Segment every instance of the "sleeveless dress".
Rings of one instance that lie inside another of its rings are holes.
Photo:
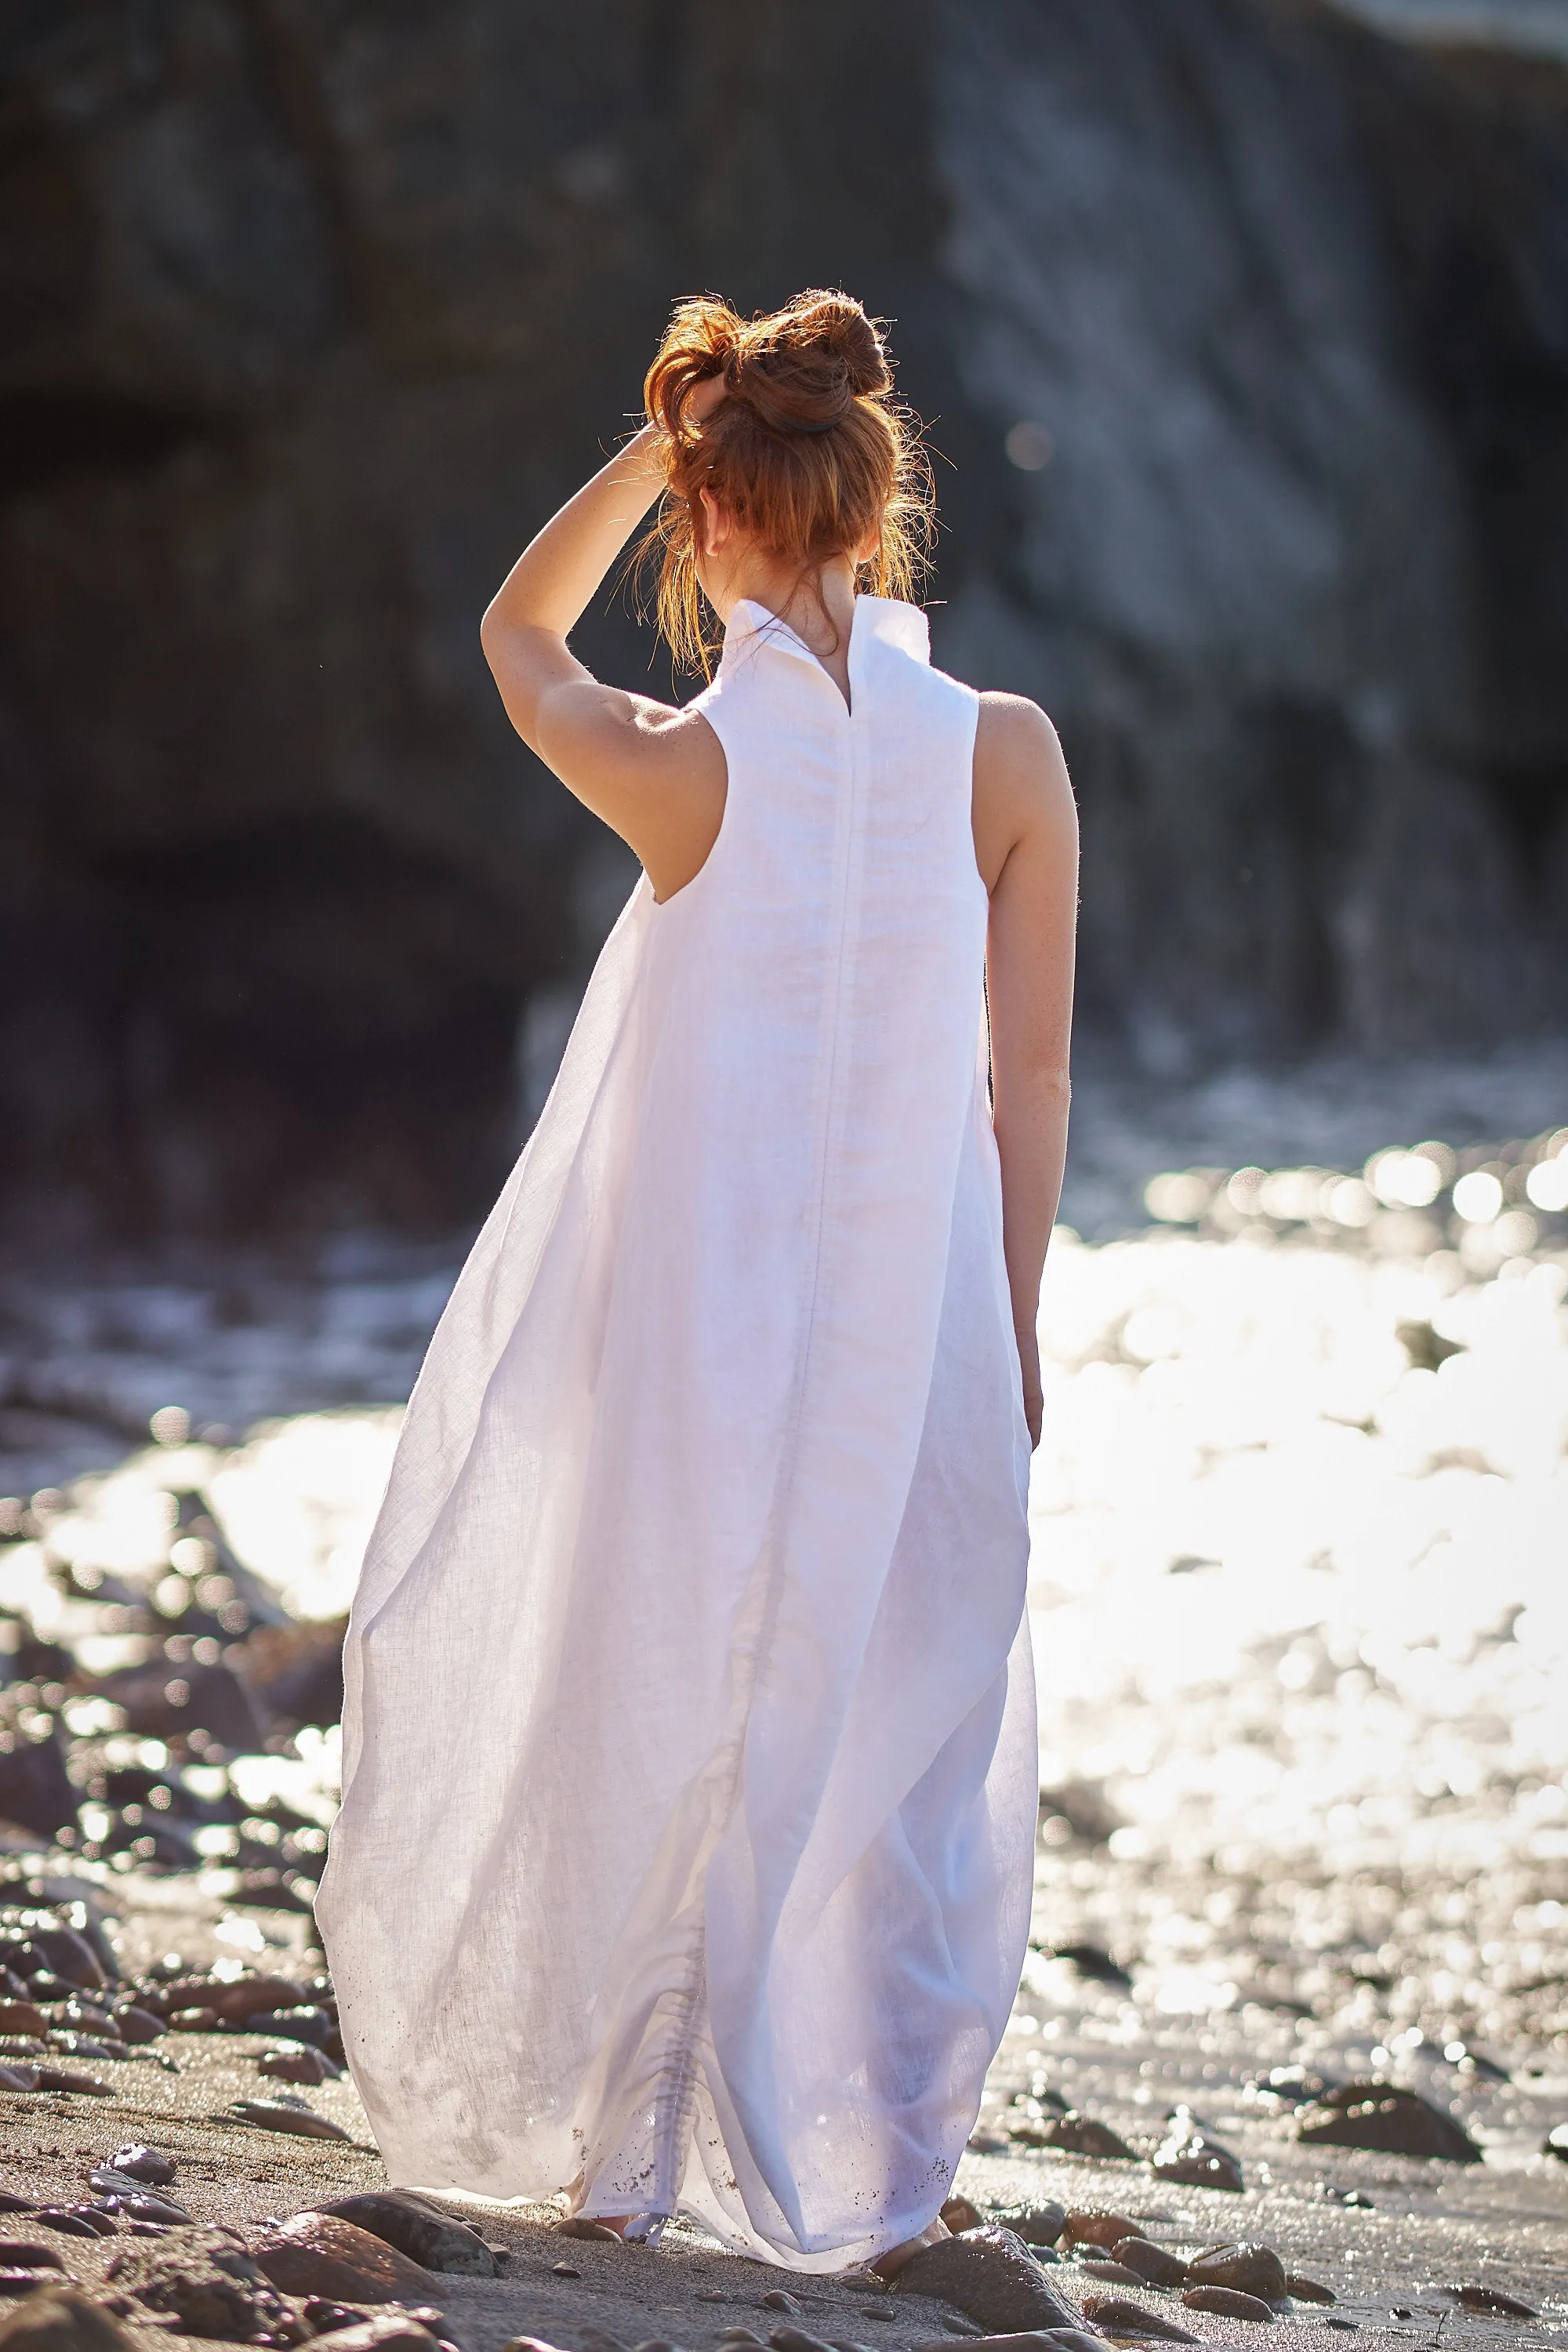
[[[698,877],[662,906],[640,882],[597,962],[548,1105],[457,1285],[416,1388],[353,1609],[345,1654],[344,1799],[319,1906],[353,2075],[394,2182],[512,2200],[570,2190],[584,2214],[685,2213],[737,2250],[806,2273],[870,2260],[923,2228],[948,2194],[1016,1990],[1026,1948],[1038,1793],[1032,1666],[1025,1618],[1028,1444],[1003,1257],[998,1160],[987,1107],[982,974],[988,905],[971,840],[975,695],[930,667],[924,616],[900,603],[861,597],[853,614],[850,706],[800,638],[757,604],[738,607],[701,709],[727,753],[729,793],[719,841]]]

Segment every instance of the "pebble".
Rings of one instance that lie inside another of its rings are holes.
[[[325,2082],[341,2078],[343,2069],[320,2050],[310,2046],[300,2046],[293,2049],[278,2049],[262,2053],[258,2062],[258,2070],[263,2075],[309,2086],[317,2086]]]
[[[1539,2315],[1534,2308],[1499,2289],[1478,2284],[1466,2284],[1444,2289],[1459,2305],[1467,2309],[1529,2319],[1535,2319]]]
[[[1112,2251],[1127,2239],[1142,2240],[1147,2235],[1138,2223],[1125,2215],[1086,2209],[1070,2209],[1064,2214],[1061,2232],[1072,2245],[1092,2244]]]
[[[1568,2164],[1568,2122],[1552,2127],[1542,2145],[1542,2153]]]
[[[127,2241],[113,2253],[104,2274],[152,2312],[179,2323],[185,2335],[249,2342],[267,2331],[285,2312],[276,2291],[244,2244],[227,2230],[182,2231],[173,2242],[165,2239]]]
[[[255,2249],[255,2259],[262,2273],[281,2291],[295,2295],[314,2294],[376,2303],[423,2295],[431,2284],[428,2271],[382,2238],[333,2213],[304,2210],[275,2228]]]
[[[1482,2152],[1460,2126],[1416,2093],[1374,2079],[1347,2083],[1299,2113],[1296,2137],[1303,2143],[1352,2147],[1467,2164],[1482,2162]]]
[[[1148,2338],[1191,2344],[1201,2340],[1173,2320],[1147,2307],[1121,2297],[1095,2294],[1085,2297],[1084,2314],[1104,2335]]]
[[[763,2293],[760,2299],[761,2305],[765,2308],[790,2314],[797,2314],[803,2309],[797,2299],[783,2289],[771,2289]],[[780,2331],[775,2330],[771,2340],[776,2342]]]
[[[1113,2259],[1127,2270],[1136,2274],[1141,2283],[1158,2287],[1173,2287],[1186,2283],[1187,2263],[1166,2248],[1142,2237],[1130,2237],[1118,2242],[1112,2249]]]
[[[770,2330],[768,2341],[774,2352],[831,2352],[831,2348],[823,2340],[795,2326],[785,2324]]]
[[[7,2269],[50,2268],[63,2271],[64,2264],[58,2253],[50,2247],[27,2241],[5,2239],[0,2241],[0,2265]]]
[[[134,2002],[123,2008],[117,2014],[116,2020],[121,2039],[128,2044],[146,2044],[162,2037],[168,2030],[163,2020]]]
[[[1283,2299],[1288,2290],[1284,2263],[1270,2246],[1246,2241],[1213,2248],[1193,2259],[1188,2265],[1188,2284],[1195,2288],[1211,2286],[1237,2290],[1268,2304]]]
[[[132,2143],[120,2147],[107,2160],[107,2168],[148,2187],[156,2188],[170,2186],[175,2180],[177,2167],[174,2159],[165,2153],[142,2143]]]
[[[1268,2301],[1240,2290],[1224,2285],[1206,2284],[1191,2286],[1184,2292],[1182,2299],[1185,2307],[1263,2324],[1272,2324],[1274,2315]]]
[[[1286,2280],[1286,2291],[1292,2298],[1327,2305],[1338,2300],[1333,2291],[1325,2284],[1310,2277],[1295,2273],[1288,2273]]]
[[[605,2223],[586,2217],[574,2216],[563,2220],[556,2225],[555,2234],[573,2239],[623,2243],[620,2234]]]
[[[426,2271],[492,2279],[499,2271],[498,2259],[476,2231],[447,2217],[414,2192],[392,2190],[353,2194],[321,2205],[315,2210],[370,2233]]]
[[[298,2136],[352,2142],[350,2134],[331,2120],[316,2113],[302,2102],[281,2099],[243,2099],[235,2101],[226,2114],[233,2119]]]
[[[0,2324],[0,2342],[11,2352],[135,2352],[135,2340],[112,2315],[87,2294],[63,2284],[31,2294]]]
[[[387,2313],[312,2337],[312,2352],[433,2352],[437,2340],[429,2329],[406,2314]]]
[[[36,2210],[34,2221],[63,2234],[96,2238],[101,2232],[79,2212],[68,2209],[43,2209]]]
[[[191,2226],[195,2218],[182,2205],[147,2190],[136,2189],[111,2195],[106,2200],[109,2210],[129,2221],[169,2227]]]
[[[1121,1966],[1102,1948],[1092,1943],[1076,1942],[1046,1948],[1050,1957],[1068,1962],[1079,1975],[1122,1991],[1131,1991],[1132,1980],[1129,1971]]]
[[[1170,2131],[1151,2159],[1151,2168],[1156,2177],[1184,2185],[1200,2186],[1237,2194],[1244,2190],[1243,2170],[1235,2156],[1209,2136],[1188,2109],[1179,2107],[1173,2116]]]
[[[0,1999],[0,2032],[15,2035],[43,2035],[49,2030],[48,2021],[37,2005],[29,2000]]]
[[[37,2077],[36,2088],[41,2091],[62,2091],[97,2096],[110,2096],[113,2095],[110,2086],[94,2077],[83,2074],[74,2070],[41,2065],[35,2069]]]
[[[989,2223],[980,2229],[922,2249],[900,2269],[892,2284],[895,2294],[906,2292],[932,2295],[997,2333],[1028,2332],[1076,2325],[1074,2315],[1051,2290],[1024,2242],[1010,2231]]]
[[[1059,2116],[1044,2116],[1039,2122],[1019,2126],[1013,2136],[1019,2143],[1080,2156],[1102,2161],[1137,2161],[1134,2152],[1114,2129],[1099,2120],[1073,2110]]]
[[[1152,2284],[1141,2272],[1110,2257],[1099,2257],[1079,2263],[1077,2267],[1087,2274],[1104,2283],[1139,2287]]]
[[[1040,2203],[995,2209],[988,2218],[997,2225],[1010,2230],[1027,2244],[1037,2249],[1054,2247],[1062,2236],[1068,2221],[1067,2209],[1053,2200]],[[984,2218],[977,2214],[974,2221],[967,2227],[979,2226]]]
[[[553,2275],[580,2281],[582,2275],[581,2270],[561,2260],[551,2266]]]
[[[952,2233],[959,2234],[982,2225],[984,2217],[977,2207],[966,2197],[955,2195],[949,2198],[941,2209],[940,2217]]]

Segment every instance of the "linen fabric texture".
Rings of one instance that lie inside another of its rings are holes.
[[[353,2075],[394,2182],[512,2200],[565,2189],[584,2214],[685,2213],[734,2249],[805,2273],[868,2261],[922,2229],[946,2197],[1014,1999],[1026,1938],[1037,1794],[1033,1676],[1025,1615],[1028,1445],[1002,1248],[999,1168],[987,1103],[983,982],[987,904],[971,839],[976,696],[930,666],[924,616],[895,601],[857,600],[848,703],[801,639],[757,604],[738,607],[701,709],[727,754],[729,793],[720,838],[698,877],[661,907],[641,881],[600,956],[544,1112],[459,1278],[416,1387],[355,1601],[345,1653],[344,1800],[319,1903]]]

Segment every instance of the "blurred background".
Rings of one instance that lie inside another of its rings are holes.
[[[1557,0],[867,0],[724,6],[700,0],[468,0],[393,8],[279,0],[52,1],[6,11],[0,153],[0,898],[4,924],[0,1164],[9,1213],[39,1236],[281,1235],[346,1227],[448,1233],[483,1210],[539,1102],[582,978],[632,878],[629,861],[513,739],[479,657],[476,620],[515,551],[635,418],[642,373],[673,297],[714,287],[745,308],[840,282],[891,320],[903,393],[930,421],[945,527],[931,593],[937,659],[976,684],[1028,691],[1058,718],[1082,803],[1085,841],[1080,1069],[1173,1082],[1319,1055],[1492,1057],[1568,1025],[1568,10]],[[583,650],[618,679],[649,676],[649,642],[607,594]]]
[[[901,391],[929,421],[944,526],[931,593],[936,659],[970,681],[1037,696],[1059,723],[1083,811],[1083,929],[1072,1161],[1042,1310],[1048,1409],[1033,1494],[1044,1796],[1030,2063],[998,2092],[1001,2145],[1068,2095],[1134,2131],[1152,2081],[1203,2088],[1277,2166],[1289,2083],[1237,2106],[1247,2065],[1399,2074],[1508,2166],[1568,2188],[1542,2131],[1568,2123],[1568,0],[14,0],[0,21],[0,1840],[87,1874],[194,1872],[245,1950],[309,1906],[334,1802],[341,1626],[409,1385],[464,1247],[543,1099],[585,975],[636,868],[512,737],[479,654],[478,616],[519,547],[636,421],[642,373],[674,298],[711,288],[746,309],[840,283],[891,320]],[[608,593],[579,637],[603,675],[685,693]]]

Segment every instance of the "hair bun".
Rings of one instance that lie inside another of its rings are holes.
[[[815,289],[795,299],[785,310],[748,326],[735,338],[723,369],[730,390],[775,432],[824,433],[843,421],[858,397],[877,396],[889,390],[891,378],[877,328],[858,302],[840,292]]]
[[[874,397],[890,389],[891,376],[879,329],[859,302],[840,291],[816,290],[801,296],[791,309],[796,311],[802,349],[816,346],[844,367],[851,395]]]

